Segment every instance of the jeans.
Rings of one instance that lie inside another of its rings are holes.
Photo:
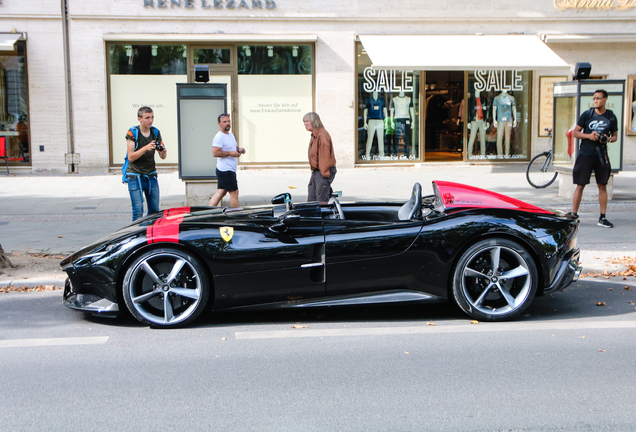
[[[396,149],[399,143],[399,138],[403,136],[405,150],[404,151],[406,157],[408,158],[410,155],[410,151],[411,129],[410,122],[406,119],[394,119],[395,127],[395,132],[394,139]]]
[[[143,215],[143,195],[145,195],[148,209],[148,215],[155,213],[159,211],[160,195],[157,176],[148,177],[146,176],[128,176],[128,188],[132,205],[132,220],[134,221],[141,218]]]

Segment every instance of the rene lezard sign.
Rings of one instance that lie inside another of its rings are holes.
[[[636,0],[554,0],[554,5],[559,9],[627,9],[636,8]]]

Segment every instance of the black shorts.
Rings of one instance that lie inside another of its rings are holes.
[[[577,185],[589,185],[592,172],[595,172],[596,182],[599,185],[606,185],[610,177],[611,171],[611,166],[605,166],[598,156],[583,156],[579,155],[576,160],[573,170],[573,183]]]
[[[238,185],[237,181],[236,172],[232,171],[220,171],[216,168],[216,172],[218,184],[217,185],[218,189],[222,189],[231,192],[238,190]]]

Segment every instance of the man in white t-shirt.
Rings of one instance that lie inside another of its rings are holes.
[[[215,136],[213,140],[213,156],[217,158],[216,174],[218,182],[217,187],[217,192],[210,198],[210,206],[217,206],[224,196],[229,192],[230,198],[230,207],[239,207],[239,193],[236,172],[239,157],[247,151],[243,148],[239,148],[234,133],[230,132],[231,127],[231,123],[229,114],[225,113],[218,116],[218,123],[220,130]]]

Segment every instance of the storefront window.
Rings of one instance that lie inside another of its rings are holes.
[[[232,51],[228,48],[224,48],[204,49],[195,48],[193,51],[194,64],[230,64],[231,61],[230,56]]]
[[[4,147],[6,156],[12,164],[28,164],[30,160],[30,148],[28,116],[27,77],[25,53],[26,49],[26,43],[18,40],[15,44],[15,51],[0,51],[0,146]]]
[[[241,158],[241,162],[281,162],[285,163],[306,162],[307,156],[307,146],[302,144],[309,142],[309,135],[304,127],[302,119],[304,114],[313,111],[313,45],[269,45],[237,45],[238,74],[239,142],[248,151]],[[329,124],[324,125],[329,131]]]
[[[125,134],[128,128],[138,124],[137,111],[141,106],[148,106],[153,109],[155,117],[155,126],[161,130],[163,140],[169,150],[167,158],[156,163],[160,164],[174,164],[178,163],[177,138],[177,124],[176,83],[187,83],[187,51],[185,45],[119,44],[108,44],[109,60],[109,97],[110,103],[112,164],[122,164],[126,153],[126,145]]]
[[[529,132],[531,89],[531,71],[522,71],[477,70],[468,72],[468,99],[464,102],[467,115],[466,119],[469,138],[467,148],[468,160],[494,160],[527,159],[529,154]]]
[[[358,109],[357,158],[358,162],[388,161],[407,161],[420,160],[419,125],[419,113],[420,109],[419,94],[420,73],[416,71],[371,70],[371,62],[362,45],[358,45]]]
[[[576,97],[571,97],[560,97],[555,99],[556,102],[553,137],[554,141],[554,163],[557,164],[573,166],[574,160],[576,153],[575,145],[576,141],[572,134],[567,133],[576,127]]]
[[[239,45],[238,50],[238,73],[250,75],[311,75],[312,71],[312,45]]]
[[[142,74],[165,75],[179,75],[186,74],[186,47],[183,45],[127,45],[111,44],[109,47],[110,63],[110,74]]]

